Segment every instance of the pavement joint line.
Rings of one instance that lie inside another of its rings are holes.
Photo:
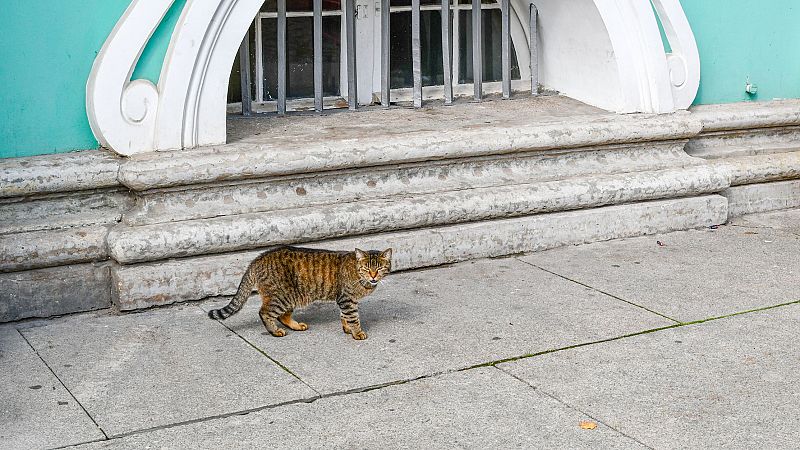
[[[641,305],[617,296],[582,282],[570,278],[539,266],[517,258],[518,261],[536,268],[566,280],[572,282],[610,297],[649,312],[656,315],[679,324],[683,322],[670,317]]]
[[[429,378],[433,378],[455,372],[455,369],[450,371],[438,372],[424,375],[408,379],[399,380],[324,394],[320,394],[316,396],[296,399],[274,404],[265,405],[253,408],[215,415],[166,424],[154,427],[141,429],[110,436],[105,439],[93,440],[56,448],[60,449],[67,448],[72,448],[94,442],[99,442],[112,441],[135,435],[145,434],[156,431],[236,416],[243,416],[252,413],[287,406],[301,404],[310,404],[322,399],[334,398],[354,394],[364,393],[392,386],[401,385],[420,380]]]
[[[613,431],[649,449],[654,450],[654,447],[653,447],[630,435],[612,426],[603,420],[585,411],[570,404],[556,396],[544,390],[533,385],[527,381],[500,367],[495,366],[495,369],[515,379],[529,387],[535,391],[552,399],[563,405],[569,409],[574,410]]]
[[[97,428],[103,435],[105,439],[100,440],[108,440],[108,435],[84,406],[74,395],[41,355],[35,347],[34,347],[21,330],[17,329],[16,330],[22,338],[36,355],[59,382],[65,390]]]
[[[592,345],[605,343],[657,332],[677,328],[696,325],[753,313],[760,312],[787,306],[796,305],[800,305],[800,300],[787,302],[723,315],[686,322],[681,322],[674,324],[640,331],[619,336],[588,342],[580,343],[564,347],[550,349],[528,354],[491,361],[456,370],[460,372],[483,367],[492,367],[500,364],[517,361],[553,353]]]
[[[218,320],[213,320],[234,334],[264,356],[286,372],[295,378],[318,395],[322,395],[319,391],[305,381],[283,364],[268,354],[249,340],[231,328],[226,324]],[[197,308],[204,312],[205,312],[198,304]]]
[[[670,325],[597,341],[578,344],[566,347],[547,350],[541,352],[482,363],[463,368],[437,372],[407,379],[399,380],[340,391],[274,404],[266,405],[254,408],[167,424],[155,427],[137,430],[111,436],[103,440],[93,440],[59,448],[72,448],[92,442],[109,441],[140,434],[223,418],[244,415],[270,409],[297,404],[310,404],[318,400],[368,392],[382,389],[387,387],[401,385],[420,380],[487,367],[494,367],[513,377],[513,375],[496,366],[499,364],[516,361],[555,352],[619,340],[630,337],[717,320],[750,313],[757,312],[800,303],[799,300],[780,304],[696,321]],[[572,408],[589,417],[595,418],[577,409]],[[536,391],[537,388],[525,382]],[[627,436],[635,441],[640,443],[637,439]],[[608,428],[618,431],[604,423]],[[562,400],[553,397],[557,402]],[[550,395],[543,391],[545,395]]]

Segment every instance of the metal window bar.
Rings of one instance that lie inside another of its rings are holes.
[[[357,93],[356,61],[355,30],[356,15],[355,6],[355,0],[345,0],[345,19],[347,64],[348,92],[348,107],[351,111],[357,109],[358,98]]]
[[[529,48],[530,52],[530,65],[531,87],[531,95],[538,95],[539,78],[538,69],[538,39],[537,35],[538,29],[538,10],[534,3],[530,3]]]
[[[451,43],[452,35],[450,23],[450,0],[441,0],[441,7],[442,40],[443,68],[444,98],[445,105],[450,105],[453,101],[452,72],[452,47]]]
[[[381,0],[381,103],[385,107],[390,107],[390,12],[390,0]]]
[[[240,75],[241,100],[242,116],[250,116],[252,112],[251,85],[249,44],[250,34],[249,28],[241,44],[239,51]]]
[[[422,106],[422,87],[421,64],[421,50],[420,27],[420,0],[411,0],[412,9],[411,11],[412,33],[411,41],[412,45],[412,64],[413,86],[413,103],[414,107],[418,108]]]
[[[481,0],[472,0],[472,49],[474,97],[475,101],[480,101],[482,98],[482,40]]]
[[[502,98],[509,99],[511,95],[511,75],[510,34],[510,5],[509,0],[501,0],[501,53],[502,75]]]
[[[323,84],[322,61],[322,0],[313,0],[313,36],[314,42],[313,59],[314,99],[315,111],[320,114],[323,110]]]
[[[286,0],[277,0],[277,60],[278,65],[277,88],[277,112],[280,116],[286,113],[287,67],[286,42],[286,25],[287,20],[286,13]]]

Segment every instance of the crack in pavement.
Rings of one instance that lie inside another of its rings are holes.
[[[22,330],[14,328],[31,349],[58,381],[69,395],[71,396],[76,403],[103,435],[108,440],[108,435],[88,411],[69,389],[66,385],[55,372],[26,337],[22,331]]]
[[[636,303],[627,300],[592,286],[544,268],[518,258],[514,258],[519,261],[530,266],[538,269],[563,279],[572,282],[610,297],[649,312],[676,323],[679,324],[684,322],[675,319]]]
[[[568,403],[544,390],[533,385],[523,379],[518,377],[512,373],[507,371],[500,367],[494,366],[494,368],[526,385],[535,391],[540,393],[554,400],[568,408],[577,412],[589,418],[611,430],[649,449],[654,450],[654,447],[646,444],[640,440],[612,426],[598,417],[592,415],[587,412]]]

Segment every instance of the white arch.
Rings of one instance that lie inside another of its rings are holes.
[[[187,148],[224,143],[226,138],[225,105],[231,64],[241,41],[264,0],[188,0],[173,33],[157,87],[145,80],[129,80],[141,52],[174,0],[133,0],[107,40],[95,61],[87,86],[87,111],[93,132],[101,144],[123,155],[158,150]],[[534,0],[539,10],[540,80],[545,86],[590,104],[618,112],[668,112],[689,107],[699,87],[699,58],[694,37],[678,0],[653,0],[672,48],[671,55],[665,54],[656,20],[649,0]],[[530,0],[512,0],[512,5],[520,21],[527,22]],[[523,26],[526,39],[529,30]]]

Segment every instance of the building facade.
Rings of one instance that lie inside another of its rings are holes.
[[[719,225],[737,215],[800,205],[800,35],[800,9],[790,0],[774,0],[754,6],[740,0],[445,0],[214,0],[87,0],[79,3],[11,1],[0,17],[5,35],[0,57],[0,322],[113,307],[124,310],[232,294],[250,258],[275,244],[301,244],[334,248],[393,247],[398,270],[637,235]]]

